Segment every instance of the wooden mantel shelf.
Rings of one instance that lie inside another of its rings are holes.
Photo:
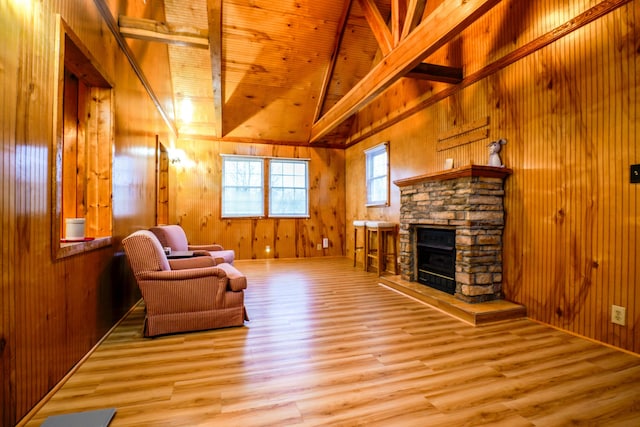
[[[413,177],[396,180],[394,182],[395,186],[402,187],[412,185],[427,181],[438,181],[447,180],[465,177],[482,177],[501,178],[503,179],[513,173],[512,169],[500,167],[481,165],[466,165],[466,166]]]

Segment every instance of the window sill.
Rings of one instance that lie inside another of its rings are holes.
[[[221,216],[221,220],[258,220],[279,219],[309,219],[311,215],[289,216],[283,216],[273,215],[271,216]]]
[[[94,250],[112,245],[112,236],[102,237],[89,241],[63,243],[59,243],[59,246],[56,252],[56,259],[60,259],[82,253],[90,252]]]

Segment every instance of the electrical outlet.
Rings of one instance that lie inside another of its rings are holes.
[[[320,250],[318,251],[322,250],[322,245],[321,243],[317,243],[317,250]]]
[[[640,164],[635,164],[630,166],[630,182],[633,183],[640,183]]]
[[[626,322],[626,311],[625,307],[618,306],[616,305],[612,305],[611,318],[611,322],[618,325],[625,326]]]
[[[322,241],[323,248],[329,248],[329,239],[327,238],[323,238],[323,243]]]

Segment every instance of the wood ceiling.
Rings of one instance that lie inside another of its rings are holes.
[[[353,116],[398,79],[404,77],[434,80],[455,84],[462,79],[462,70],[441,64],[427,64],[423,62],[499,1],[494,0],[220,0],[135,0],[139,4],[129,5],[118,13],[119,32],[130,45],[138,43],[134,56],[159,49],[141,49],[139,43],[161,44],[167,53],[157,61],[136,57],[136,62],[153,65],[140,68],[143,74],[170,75],[170,103],[157,103],[180,138],[202,139],[343,147],[350,132]],[[158,90],[150,83],[150,91]]]

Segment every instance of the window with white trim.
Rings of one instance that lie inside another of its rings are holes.
[[[242,157],[238,156],[228,157],[223,157],[222,176],[222,217],[257,217],[264,216],[264,162],[262,158]]]
[[[271,159],[269,163],[270,178],[269,209],[269,216],[276,217],[308,217],[308,162],[304,161],[287,159],[288,160]]]
[[[267,158],[249,156],[222,155],[222,217],[309,217],[308,196],[308,160],[302,159]]]
[[[366,161],[366,193],[367,195],[366,206],[388,206],[389,202],[389,176],[388,143],[386,142],[365,151]]]

